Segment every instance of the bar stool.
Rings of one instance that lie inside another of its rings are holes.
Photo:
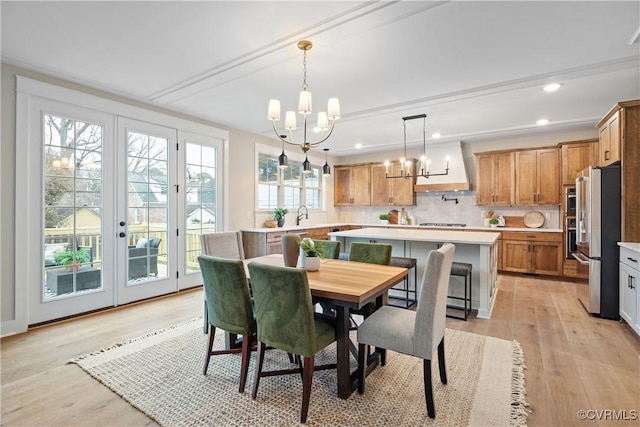
[[[417,276],[416,270],[417,262],[416,258],[395,257],[391,257],[390,265],[393,266],[406,268],[410,270],[414,268],[414,286],[412,291],[409,286],[409,275],[405,276],[402,282],[402,288],[395,287],[399,284],[394,285],[390,290],[404,292],[404,297],[389,294],[389,305],[404,308],[411,308],[416,302]],[[410,295],[414,296],[411,299]],[[396,301],[399,303],[392,303]]]
[[[464,287],[464,297],[448,296],[448,298],[458,300],[464,301],[464,308],[459,307],[457,306],[447,305],[447,308],[464,311],[464,316],[456,316],[447,313],[447,317],[459,319],[466,321],[471,311],[472,289],[472,264],[457,262],[453,262],[450,275],[453,276],[459,276],[464,277],[465,282]]]

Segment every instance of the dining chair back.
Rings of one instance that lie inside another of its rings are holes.
[[[249,274],[251,278],[257,325],[258,357],[254,379],[252,398],[256,399],[260,378],[262,377],[283,374],[302,373],[303,383],[303,394],[301,414],[301,423],[306,422],[313,374],[314,370],[335,368],[336,364],[314,367],[315,354],[335,341],[334,319],[314,312],[306,270],[302,269],[269,265],[253,262],[248,264]],[[262,367],[266,346],[284,350],[304,358],[302,368],[271,372],[263,372]]]
[[[392,246],[388,244],[352,242],[350,246],[349,261],[353,261],[384,265],[390,265],[392,250]],[[376,302],[371,302],[359,309],[351,309],[349,313],[360,315],[366,318],[372,314],[376,309]],[[388,299],[387,293],[385,293],[384,298]],[[352,324],[356,323],[352,318]],[[357,327],[353,327],[352,329],[357,329]]]
[[[328,259],[339,259],[340,252],[341,248],[341,241],[324,240],[318,239],[313,239],[314,243],[318,244],[319,242],[323,246],[324,250],[324,257]]]
[[[240,383],[239,391],[243,392],[245,387],[251,350],[255,337],[256,327],[245,269],[242,261],[205,255],[199,255],[198,260],[202,274],[207,304],[208,320],[210,327],[203,374],[206,374],[211,356],[242,351]],[[226,350],[212,351],[216,329],[221,329],[227,332],[243,336],[241,349],[234,348]]]
[[[447,383],[444,347],[444,338],[446,319],[446,303],[450,274],[455,248],[454,244],[446,243],[439,249],[428,254],[416,311],[396,307],[386,306],[382,307],[366,319],[358,328],[357,338],[359,345],[358,368],[358,390],[360,394],[365,393],[366,349],[368,345],[383,349],[391,350],[423,359],[423,372],[426,407],[429,417],[435,418],[435,410],[433,396],[431,372],[431,359],[437,348],[440,377],[442,384]]]
[[[282,252],[284,261],[284,265],[288,267],[296,267],[297,265],[299,253],[299,247],[297,242],[301,239],[300,235],[296,233],[285,233],[281,238]]]
[[[245,260],[242,238],[242,233],[239,231],[230,231],[228,232],[205,233],[200,235],[201,251],[202,254],[211,256],[239,260]],[[207,334],[209,330],[208,314],[206,294],[205,293],[204,306],[204,333]]]

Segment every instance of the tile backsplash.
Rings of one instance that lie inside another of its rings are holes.
[[[469,226],[483,226],[483,212],[490,209],[495,211],[495,215],[514,216],[522,216],[531,211],[540,211],[545,217],[545,222],[542,228],[561,228],[561,214],[559,206],[504,207],[476,206],[475,191],[462,191],[458,192],[433,192],[417,193],[417,205],[403,207],[413,219],[415,225],[426,222],[441,223],[463,223]],[[337,208],[339,222],[363,223],[379,223],[379,214],[387,212],[392,209],[401,210],[402,206],[363,206],[359,207],[347,207]],[[443,195],[450,201],[443,201]],[[457,199],[457,204],[451,199]]]

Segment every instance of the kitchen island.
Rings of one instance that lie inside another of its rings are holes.
[[[496,294],[498,245],[499,233],[491,232],[480,232],[414,229],[386,228],[373,227],[353,230],[333,232],[329,233],[330,239],[342,241],[342,249],[348,251],[352,242],[370,242],[391,244],[393,248],[392,255],[399,257],[408,257],[417,259],[416,275],[421,279],[424,271],[428,252],[437,248],[445,242],[449,242],[456,245],[454,261],[472,264],[473,269],[472,276],[473,295],[472,308],[477,309],[477,318],[490,318]],[[449,295],[456,294],[458,286],[450,286]],[[417,282],[419,288],[421,280]]]

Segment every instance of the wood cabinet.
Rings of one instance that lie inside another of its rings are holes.
[[[621,162],[622,198],[622,221],[621,240],[629,242],[640,242],[640,210],[638,206],[638,194],[640,194],[640,138],[640,99],[617,103],[597,125],[600,132],[600,166],[611,164],[617,156]],[[609,153],[605,153],[608,149]]]
[[[334,166],[334,206],[366,206],[371,204],[370,193],[370,164],[364,165],[356,165]]]
[[[504,231],[502,238],[502,269],[505,271],[556,276],[562,276],[563,266],[562,233],[544,232],[508,232]]]
[[[597,165],[599,161],[598,144],[598,139],[564,142],[560,143],[561,157],[561,185],[575,186],[575,180],[583,169],[588,167]]]
[[[416,178],[393,178],[391,179],[386,177],[387,168],[383,163],[371,165],[371,206],[410,206],[416,204],[416,197],[414,189]],[[399,162],[394,162],[389,165],[389,176],[399,176],[401,171],[401,166]],[[412,172],[415,172],[415,161],[413,159]]]
[[[550,148],[543,149],[520,151],[515,152],[515,169],[516,173],[515,178],[515,205],[523,206],[528,205],[550,205],[559,204],[560,199],[558,148]]]
[[[599,130],[599,166],[606,166],[620,160],[620,145],[621,141],[620,122],[620,111],[616,111],[609,117],[605,121],[598,124]]]
[[[482,153],[476,155],[476,205],[483,205],[508,206],[513,204],[513,188],[512,184],[514,176],[514,152],[501,152],[499,153]]]

